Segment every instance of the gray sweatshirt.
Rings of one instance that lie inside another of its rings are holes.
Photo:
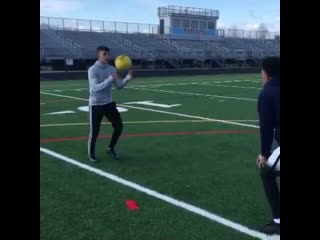
[[[112,66],[107,64],[100,63],[98,60],[94,65],[90,67],[88,71],[89,87],[89,91],[90,95],[89,100],[89,105],[103,105],[112,102],[112,83],[119,90],[123,88],[127,83],[127,78],[118,80],[112,81],[112,75],[116,73],[116,69]]]

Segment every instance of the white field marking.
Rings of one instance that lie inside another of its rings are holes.
[[[266,236],[265,240],[280,240],[280,236],[276,235],[272,235],[270,236]]]
[[[61,85],[63,84],[51,85],[46,85],[45,87],[67,87],[72,86],[70,87],[77,86],[83,86],[89,84],[86,82],[82,83],[77,83],[71,84],[67,84]],[[48,90],[51,88],[45,88]],[[41,90],[46,90],[42,88]],[[43,87],[45,86],[41,86]]]
[[[242,98],[227,96],[216,95],[204,94],[196,93],[186,92],[182,92],[167,90],[153,89],[142,87],[143,88],[135,87],[127,87],[127,89],[132,89],[136,90],[149,91],[159,92],[168,93],[178,94],[187,95],[197,96],[212,97],[228,99],[240,100],[247,101],[252,101],[256,102],[257,101],[256,99],[246,98]]]
[[[205,120],[157,120],[153,121],[127,121],[122,123],[127,124],[145,124],[164,123],[206,123],[211,122],[213,121]],[[39,126],[41,127],[55,127],[74,126],[87,125],[90,123],[86,122],[88,123],[70,123],[52,124],[43,124]],[[258,122],[258,120],[229,120],[227,121],[242,122]],[[112,124],[109,122],[101,122],[101,124],[108,125]]]
[[[47,89],[42,91],[51,92],[56,92],[71,91],[79,91],[79,92],[81,91],[88,90],[88,88],[78,88],[74,89]]]
[[[255,89],[260,90],[263,88],[252,87],[238,86],[228,85],[224,85],[212,83],[198,83],[198,85],[213,86],[231,88],[235,88],[250,89]]]
[[[202,81],[196,82],[186,82],[178,83],[180,82],[173,83],[169,83],[141,85],[137,84],[136,86],[135,84],[132,86],[143,87],[154,87],[169,86],[188,85],[205,83],[211,84],[209,83],[216,84],[214,83],[235,82],[262,82],[252,79],[240,79],[236,80],[225,80],[227,81],[221,80],[217,80],[219,81],[213,80],[209,82],[200,82]],[[88,83],[84,83],[82,84],[74,84],[58,85],[50,86],[53,88],[42,88],[41,91],[56,91],[54,90],[60,91],[64,91],[69,90],[74,91],[78,91],[78,89],[84,90],[88,90],[88,88],[67,89],[52,89],[58,87],[63,87],[82,86],[86,86],[87,84]]]
[[[42,115],[54,115],[65,114],[76,113],[73,111],[68,110],[66,111],[53,112],[44,114]]]
[[[82,107],[78,107],[78,110],[85,112],[89,112],[89,106],[80,106]],[[117,110],[120,112],[126,112],[129,110],[127,109],[122,107],[118,107],[117,105]]]
[[[119,106],[147,111],[162,113],[172,115],[179,116],[183,117],[196,119],[203,120],[207,120],[213,122],[218,122],[233,125],[243,126],[248,127],[255,128],[259,128],[259,126],[248,124],[239,123],[231,121],[222,120],[218,119],[209,118],[198,116],[183,114],[158,110],[146,108],[130,106],[130,105],[119,104]],[[75,99],[83,101],[88,101],[88,99],[81,98],[70,96],[63,95],[50,93],[42,92],[40,90],[40,94],[55,96],[60,97]]]
[[[45,103],[40,103],[40,105],[43,105],[47,103]]]
[[[188,82],[178,83],[180,82],[175,83],[171,83],[155,84],[142,85],[136,84],[138,85],[133,85],[131,86],[142,87],[153,87],[170,86],[188,85],[190,85],[202,83],[206,83],[210,84],[210,83],[214,84],[216,83],[233,82],[244,82],[251,81],[253,80],[245,79],[241,79],[237,80],[230,80],[222,81],[224,80],[218,81],[213,81],[215,80],[208,82],[201,82],[203,81],[195,82]]]
[[[53,85],[55,84],[49,85],[45,85],[41,87],[40,85],[40,90],[42,91],[51,90],[52,88],[61,87],[66,87],[83,86],[87,86],[88,83],[84,81],[83,83],[77,83],[61,84]],[[254,78],[252,79],[239,79],[231,80],[232,81],[245,81],[260,82],[262,81],[258,79],[260,78]],[[214,79],[213,77],[213,81],[210,81],[216,83],[220,82],[225,82],[225,80],[220,79],[222,78]],[[151,81],[149,81],[140,81],[140,83],[147,83]],[[146,85],[146,87],[153,86],[151,85]],[[230,82],[230,80],[229,80],[226,81]],[[156,84],[154,85],[158,85],[160,84]],[[143,87],[142,85],[141,87]]]
[[[101,170],[79,162],[73,159],[50,150],[40,147],[40,152],[44,153],[48,155],[78,167],[106,178],[110,180],[141,192],[153,197],[164,201],[170,204],[184,209],[188,211],[206,218],[216,222],[225,226],[252,237],[262,239],[266,239],[266,235],[256,231],[250,229],[242,225],[205,210],[182,201],[173,198],[148,188],[142,186],[138,184],[119,177],[110,173]]]
[[[173,104],[169,105],[165,104],[154,103],[153,101],[138,101],[134,102],[128,102],[123,104],[134,104],[143,105],[152,106],[164,108],[170,108],[174,107],[181,106],[181,104]]]
[[[66,90],[75,91],[83,91],[88,89],[86,88],[79,88],[77,89],[68,89]]]
[[[60,97],[72,99],[84,101],[88,101],[88,99],[81,98],[77,97],[64,95],[51,93],[40,91],[40,95],[41,94],[47,95]]]
[[[132,106],[121,104],[121,106],[136,109],[147,111],[162,113],[172,115],[195,119],[206,120],[210,122],[216,122],[228,124],[233,125],[243,126],[248,127],[255,128],[259,128],[259,126],[249,124],[245,124],[231,121],[217,119],[209,118],[198,116],[183,114],[173,112],[169,112],[165,111],[152,109],[139,107]]]
[[[184,85],[188,85],[195,84],[190,82],[188,83],[178,83],[162,84],[156,84],[142,85],[136,84],[138,85],[133,85],[131,86],[144,87],[154,87],[169,86],[175,86]]]
[[[227,120],[229,121],[242,122],[257,122],[260,120]]]
[[[209,85],[221,87],[231,87],[235,88],[254,89],[260,89],[262,88],[250,87],[236,86],[222,85],[218,85],[215,83],[234,82],[238,82],[251,81],[249,80],[235,80],[231,81],[223,81],[215,82],[217,81],[205,82],[198,82],[180,83],[165,84],[161,84],[139,85],[132,85],[130,86],[137,87],[144,87],[142,88],[149,87],[154,87],[169,86],[173,86],[192,85]],[[50,92],[55,92],[74,91],[79,91],[77,92],[88,90],[88,88],[78,88],[76,89],[51,89],[45,90],[43,91]]]

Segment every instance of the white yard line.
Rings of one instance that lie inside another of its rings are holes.
[[[203,120],[157,120],[153,121],[127,121],[122,123],[127,124],[145,124],[164,123],[202,123],[211,122],[213,121]],[[72,126],[76,126],[87,125],[90,123],[86,122],[88,123],[70,123],[52,124],[43,124],[39,126],[41,127],[57,127]],[[226,121],[241,122],[256,122],[259,120],[228,120]],[[109,125],[112,123],[108,122],[103,122],[100,124]]]
[[[237,231],[255,238],[262,239],[267,239],[266,235],[256,231],[252,230],[247,227],[240,224],[227,219],[208,211],[187,203],[183,201],[175,199],[166,195],[133,182],[112,174],[90,166],[86,164],[81,163],[78,161],[45,148],[40,147],[40,152],[44,153],[55,158],[63,161],[78,167],[106,178],[110,180],[136,190],[143,193],[166,202],[170,204],[206,218],[216,222],[227,227]]]
[[[223,120],[198,116],[185,114],[178,113],[165,111],[152,109],[148,108],[137,107],[129,105],[121,104],[118,105],[120,106],[147,111],[162,113],[170,115],[180,116],[183,117],[197,119],[202,120],[206,120],[214,122],[224,123],[226,124],[242,126],[254,128],[259,128],[258,126],[249,124],[246,124],[235,122]],[[54,96],[67,98],[80,100],[83,101],[88,101],[88,99],[81,98],[70,96],[58,94],[43,92],[40,91],[40,94],[49,95]]]
[[[58,85],[53,84],[51,85],[49,84],[45,86],[43,86],[41,87],[45,87],[46,88],[41,88],[42,91],[43,90],[50,90],[51,86],[52,88],[55,87],[67,87],[80,86],[84,86],[89,84],[86,82],[82,82],[84,83],[80,83],[66,84],[56,84]],[[41,85],[40,83],[40,88],[41,86]]]
[[[72,96],[57,94],[51,93],[40,91],[40,94],[54,96],[65,98],[73,99],[78,100],[84,101],[88,101],[88,99],[81,98]]]
[[[165,111],[152,109],[148,108],[137,107],[128,105],[121,104],[120,106],[123,106],[129,108],[137,109],[147,111],[162,113],[172,115],[184,117],[189,118],[197,119],[202,120],[206,120],[212,122],[216,122],[228,124],[233,125],[243,126],[248,127],[255,128],[259,128],[259,126],[249,124],[245,124],[231,121],[223,120],[219,119],[209,118],[193,115],[184,114],[172,112]]]
[[[192,82],[183,82],[181,83],[176,83],[160,84],[151,84],[145,85],[133,84],[130,86],[143,87],[155,87],[168,86],[172,86],[187,85],[191,85],[196,83]]]
[[[226,99],[239,100],[246,101],[250,101],[257,102],[257,99],[245,98],[236,97],[228,96],[217,95],[205,94],[196,93],[186,92],[182,92],[167,90],[153,89],[147,88],[131,87],[127,87],[127,89],[139,90],[146,91],[151,91],[164,93],[168,93],[186,95],[196,96],[213,97]]]
[[[138,83],[137,81],[137,85],[133,85],[133,86],[144,87],[151,87],[170,86],[185,85],[203,83],[213,83],[213,84],[217,83],[221,83],[228,82],[226,83],[235,82],[261,82],[256,78],[254,79],[242,79],[228,80],[214,79],[209,81],[203,82],[201,80],[196,82],[179,82],[175,80],[171,82],[174,82],[172,83],[168,83],[150,84],[146,84],[148,85],[143,84],[144,82],[139,81]],[[67,84],[63,85],[61,84],[55,85],[49,86],[51,85],[43,86],[41,89],[41,91],[51,91],[56,90],[53,88],[60,87],[64,87],[83,86],[87,86],[87,82],[85,82],[81,84]],[[63,89],[56,89],[59,90],[67,90],[62,88]],[[145,83],[150,82],[151,81],[145,81]],[[86,89],[88,88],[83,88]]]
[[[232,88],[248,89],[254,89],[261,90],[262,88],[253,87],[237,86],[229,85],[225,85],[210,83],[199,83],[196,85],[211,86],[215,86],[219,87]]]
[[[225,80],[217,81],[213,80],[208,82],[209,81],[205,82],[200,81],[194,82],[186,82],[168,83],[157,84],[139,85],[140,84],[134,85],[136,84],[130,86],[141,87],[153,87],[170,86],[188,85],[199,84],[203,84],[201,83],[210,84],[223,83],[228,82],[226,83],[235,82],[246,82],[255,81],[253,80],[245,79],[241,79],[239,80]]]
[[[70,91],[84,91],[89,89],[87,88],[79,88],[71,89],[67,88],[69,89],[47,89],[42,91],[51,92],[55,92]]]
[[[237,86],[223,85],[217,85],[224,82],[218,82],[212,81],[210,82],[197,82],[181,83],[163,84],[155,84],[145,85],[133,84],[129,87],[148,88],[146,87],[157,88],[163,86],[174,86],[193,85],[205,85],[221,87],[239,88],[248,89],[260,89],[262,88],[252,87]],[[88,91],[88,88],[81,88],[71,89],[67,88],[69,89],[47,89],[42,91],[51,92],[55,92],[74,91],[79,91],[77,92],[84,91]],[[234,80],[234,82],[238,82],[242,80]]]

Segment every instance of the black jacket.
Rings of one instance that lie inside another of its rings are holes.
[[[274,138],[280,147],[280,78],[273,78],[266,83],[263,89],[260,93],[258,99],[258,103],[259,123],[260,127],[261,149],[261,155],[262,155],[268,158],[271,154],[273,140]]]

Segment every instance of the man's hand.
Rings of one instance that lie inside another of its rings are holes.
[[[257,166],[260,168],[264,168],[266,164],[267,160],[268,159],[260,154],[257,159]]]
[[[131,80],[133,76],[133,70],[129,70],[129,71],[126,77],[128,80]]]
[[[113,81],[118,80],[120,79],[118,75],[119,74],[114,74],[113,73],[112,78]]]

